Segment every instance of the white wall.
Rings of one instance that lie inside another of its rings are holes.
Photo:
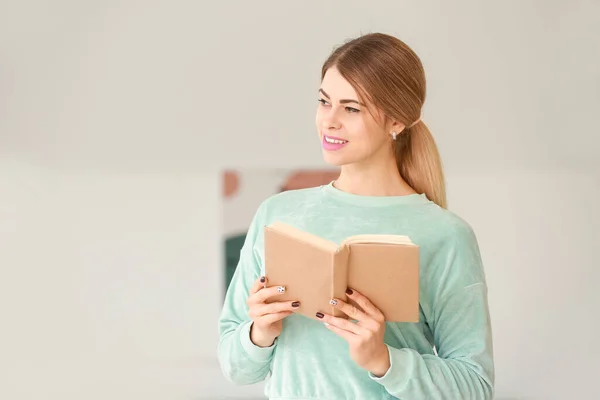
[[[221,280],[219,168],[240,166],[317,167],[323,166],[315,139],[314,114],[320,64],[334,45],[361,32],[380,31],[399,35],[421,55],[428,73],[429,93],[424,118],[439,142],[448,176],[450,206],[474,226],[481,243],[488,276],[495,339],[498,399],[555,399],[600,397],[594,378],[600,369],[595,342],[598,299],[595,248],[600,220],[596,206],[600,194],[598,125],[599,33],[595,19],[600,7],[593,2],[405,2],[242,2],[228,3],[189,2],[3,2],[0,6],[0,274],[0,397],[15,399],[186,399],[259,396],[262,386],[236,388],[221,377],[215,359]]]

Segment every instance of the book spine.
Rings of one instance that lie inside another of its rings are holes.
[[[332,277],[331,298],[338,298],[347,301],[346,290],[348,287],[348,277],[349,255],[349,246],[343,246],[334,254],[332,266]],[[343,313],[335,307],[331,306],[331,314],[337,317],[346,317]]]

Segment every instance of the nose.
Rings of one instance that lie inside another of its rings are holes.
[[[335,109],[330,109],[325,111],[321,115],[321,122],[322,128],[326,130],[329,129],[336,130],[341,127],[341,121],[337,112]]]

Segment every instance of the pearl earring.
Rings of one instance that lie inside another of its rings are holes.
[[[397,134],[395,131],[392,133],[392,136],[393,140],[396,140]]]

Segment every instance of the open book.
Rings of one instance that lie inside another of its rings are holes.
[[[264,228],[265,250],[265,271],[269,286],[285,286],[285,292],[272,298],[268,302],[295,300],[300,301],[300,306],[296,313],[316,319],[315,312],[322,312],[345,318],[348,317],[328,302],[334,297],[355,304],[346,297],[346,289],[351,288],[366,296],[385,316],[386,321],[395,322],[419,322],[419,246],[411,242],[409,236],[371,234],[350,236],[338,244],[278,221]]]

